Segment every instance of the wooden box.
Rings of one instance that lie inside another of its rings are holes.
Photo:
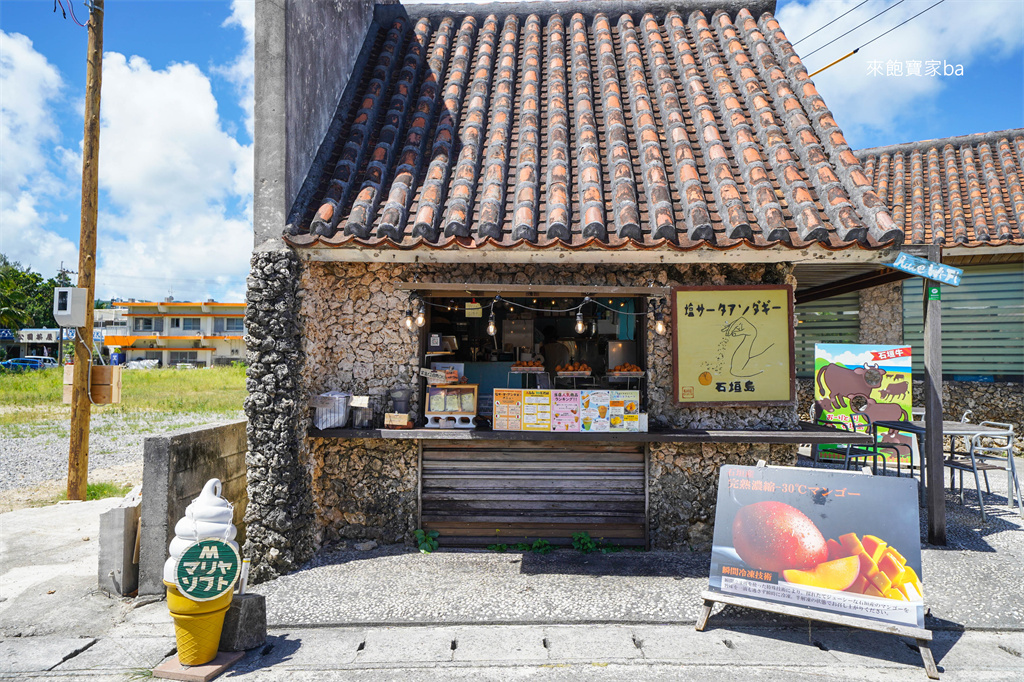
[[[119,366],[99,365],[93,365],[91,369],[90,386],[91,399],[94,404],[116,404],[121,402],[122,384],[122,373],[123,367]],[[64,371],[63,404],[71,404],[72,400],[74,365],[66,365]]]

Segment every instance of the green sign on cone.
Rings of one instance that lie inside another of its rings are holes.
[[[232,545],[218,539],[205,539],[193,543],[182,554],[175,569],[175,582],[180,592],[192,600],[200,602],[213,600],[232,590],[240,572],[240,559],[237,551]]]

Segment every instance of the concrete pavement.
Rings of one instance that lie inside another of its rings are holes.
[[[255,588],[267,596],[270,636],[266,645],[250,652],[221,679],[260,680],[686,680],[732,680],[741,676],[756,680],[926,680],[918,652],[904,639],[719,606],[705,633],[693,631],[699,592],[706,583],[707,555],[658,552],[583,556],[567,550],[546,556],[442,551],[428,557],[399,546],[364,552],[341,548],[322,554],[301,572]],[[117,499],[16,511],[0,517],[0,679],[136,680],[174,652],[173,627],[165,603],[111,598],[95,591],[99,513],[117,503]],[[924,573],[935,657],[945,680],[1024,680],[1024,523],[1008,510],[993,479],[993,493],[985,499],[993,518],[983,527],[969,494],[967,507],[948,496],[950,546],[924,548]]]

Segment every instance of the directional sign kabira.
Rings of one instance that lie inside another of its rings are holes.
[[[175,569],[175,582],[180,592],[194,601],[200,602],[213,600],[232,590],[239,575],[241,562],[237,551],[232,545],[218,539],[205,539],[193,543],[182,554]]]
[[[887,265],[889,267],[911,274],[954,286],[959,286],[963,270],[950,266],[909,255],[901,252],[893,263]]]

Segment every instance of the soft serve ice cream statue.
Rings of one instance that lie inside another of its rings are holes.
[[[238,546],[235,540],[237,530],[233,523],[233,508],[230,502],[221,496],[222,482],[215,478],[207,481],[200,495],[186,508],[185,515],[175,524],[175,537],[169,545],[169,557],[165,563],[163,577],[165,582],[174,584],[176,565],[182,554],[190,545],[199,540],[210,538],[223,540],[238,550]]]
[[[201,493],[186,509],[185,516],[178,521],[175,527],[175,537],[168,546],[170,556],[165,563],[163,577],[167,591],[168,607],[174,620],[179,662],[183,665],[203,665],[216,657],[225,615],[232,602],[233,594],[230,588],[220,595],[206,600],[195,600],[178,590],[175,579],[179,561],[193,544],[202,540],[218,540],[229,544],[237,554],[236,529],[232,522],[233,506],[221,496],[222,486],[220,479],[209,479]]]

